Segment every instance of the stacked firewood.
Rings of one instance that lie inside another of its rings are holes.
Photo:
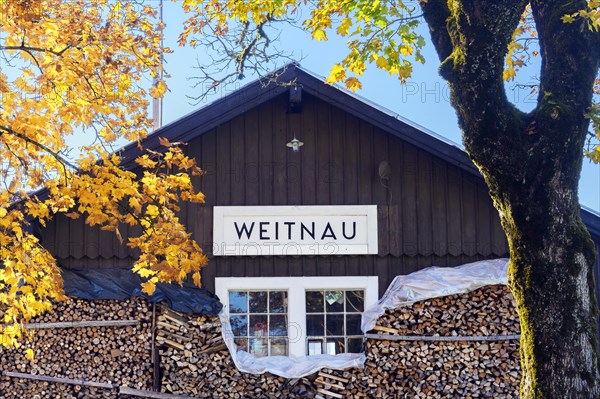
[[[157,340],[161,345],[162,391],[188,395],[195,397],[272,398],[314,397],[321,398],[516,398],[520,377],[518,346],[519,324],[513,298],[505,286],[489,286],[469,293],[426,300],[388,312],[380,318],[365,343],[366,364],[364,370],[349,370],[341,371],[325,369],[307,378],[288,380],[267,374],[257,376],[241,373],[235,368],[220,336],[220,327],[217,318],[188,318],[166,311],[159,316]]]
[[[160,347],[162,375],[162,392],[186,395],[198,398],[303,398],[315,397],[314,387],[309,379],[287,379],[269,374],[257,375],[242,373],[235,367],[221,334],[221,325],[218,318],[206,317],[188,317],[163,308],[157,322],[157,343]]]
[[[55,305],[55,309],[30,322],[30,338],[26,339],[19,349],[0,348],[1,372],[14,374],[0,378],[0,398],[55,398],[91,398],[116,397],[119,386],[127,386],[139,389],[150,389],[152,384],[151,340],[152,316],[151,305],[143,299],[133,299],[122,301],[88,301],[77,299],[69,299]],[[35,375],[111,385],[114,389],[35,380]],[[124,321],[130,325],[86,326],[85,322],[110,321],[117,323]],[[33,349],[34,357],[31,361],[25,357],[25,349]],[[14,377],[15,372],[33,376],[29,378]]]
[[[519,323],[512,297],[505,286],[488,286],[469,293],[426,300],[386,312],[365,339],[366,368],[341,371],[326,369],[306,378],[287,379],[269,374],[255,375],[240,372],[235,366],[221,335],[221,323],[217,317],[181,315],[159,305],[154,323],[155,344],[161,371],[152,366],[152,313],[150,305],[145,300],[135,299],[124,301],[94,301],[71,300],[58,304],[55,310],[40,317],[31,323],[79,323],[79,327],[31,329],[33,336],[18,350],[0,349],[0,371],[7,375],[0,377],[0,399],[25,398],[127,398],[118,392],[123,386],[150,392],[157,381],[163,394],[174,394],[197,398],[414,398],[516,398],[520,377],[518,346]],[[81,327],[81,323],[101,320],[132,323],[128,325]],[[32,376],[66,379],[69,383],[34,380]],[[25,356],[26,347],[34,350],[35,358],[29,361]],[[90,384],[106,384],[110,387],[95,387]],[[82,381],[87,384],[74,385],[72,381]],[[30,377],[21,379],[18,372]]]
[[[517,398],[520,380],[519,347],[517,338],[519,333],[519,323],[513,297],[505,286],[488,286],[466,294],[454,295],[422,301],[388,312],[378,320],[377,325],[367,339],[365,352],[367,357],[365,369],[346,371],[323,370],[316,381],[319,393],[324,398]]]
[[[381,317],[376,325],[395,329],[393,333],[404,335],[411,335],[470,336],[486,336],[519,334],[519,321],[513,297],[506,286],[497,285],[482,288],[466,294],[454,295],[431,299],[417,302],[408,307],[402,307]]]

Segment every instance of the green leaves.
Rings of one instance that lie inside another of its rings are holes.
[[[344,83],[347,89],[355,91],[361,87],[359,79],[370,63],[403,81],[412,75],[412,62],[425,62],[421,50],[425,44],[425,39],[415,32],[421,20],[415,9],[401,2],[385,1],[352,1],[343,3],[328,1],[320,1],[311,12],[311,18],[304,21],[305,28],[312,31],[313,38],[318,31],[333,30],[339,35],[348,38],[347,45],[349,52],[340,62],[333,66],[327,79],[329,83]]]

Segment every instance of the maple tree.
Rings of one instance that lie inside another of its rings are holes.
[[[180,147],[163,139],[164,152],[147,152],[136,160],[138,168],[133,171],[120,167],[122,160],[113,150],[120,140],[141,142],[153,124],[147,113],[150,98],[162,96],[167,87],[160,78],[161,54],[169,50],[162,47],[160,38],[162,26],[156,16],[155,6],[134,1],[80,0],[0,0],[0,213],[0,345],[19,345],[23,326],[30,318],[50,308],[52,301],[63,299],[62,280],[55,260],[29,228],[34,221],[43,225],[58,212],[73,218],[84,217],[87,224],[115,232],[120,238],[119,225],[139,226],[140,235],[129,238],[127,245],[140,249],[140,256],[132,268],[145,279],[142,290],[151,294],[157,282],[181,282],[191,273],[196,284],[200,286],[200,269],[208,260],[177,217],[178,201],[203,202],[203,195],[192,187],[190,176],[203,173]],[[68,150],[75,134],[92,138],[73,155]]]
[[[333,66],[327,82],[343,82],[350,91],[361,88],[360,77],[369,65],[385,70],[402,81],[410,77],[414,63],[424,61],[421,51],[426,41],[416,26],[425,21],[441,62],[440,74],[448,83],[467,152],[484,177],[508,240],[510,250],[509,283],[517,301],[521,322],[522,398],[597,398],[600,394],[598,356],[597,309],[593,269],[596,254],[591,238],[581,219],[577,190],[584,151],[596,162],[600,162],[600,121],[598,68],[600,61],[600,2],[596,0],[567,2],[556,0],[421,0],[417,2],[376,0],[317,1],[287,0],[207,0],[184,0],[183,5],[190,14],[180,41],[197,46],[215,44],[214,35],[221,37],[236,70],[203,78],[217,86],[244,76],[246,69],[255,70],[253,63],[271,59],[269,30],[282,22],[299,22],[317,40],[324,40],[333,33],[347,38],[348,55]],[[536,108],[527,114],[507,100],[505,81],[512,79],[532,55],[542,57]],[[306,18],[298,17],[300,9],[310,14]]]

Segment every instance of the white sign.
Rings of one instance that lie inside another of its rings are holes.
[[[214,256],[301,255],[335,255],[378,254],[377,205],[362,205],[360,206],[248,206],[214,207],[213,252]]]

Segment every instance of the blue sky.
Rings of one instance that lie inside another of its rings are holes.
[[[439,61],[432,46],[428,43],[425,52],[426,63],[415,65],[413,76],[404,86],[394,77],[373,67],[369,68],[361,80],[363,87],[357,94],[456,143],[461,143],[461,134],[457,122],[456,114],[450,104],[447,85],[439,76],[437,72]],[[198,58],[201,62],[206,56],[201,49],[181,48],[177,46],[177,37],[181,31],[183,16],[179,3],[166,1],[164,5],[164,20],[167,25],[165,32],[165,44],[173,49],[175,53],[166,55],[166,68],[171,78],[167,80],[169,91],[164,100],[163,109],[163,123],[166,124],[183,116],[253,80],[255,76],[249,76],[234,85],[220,89],[204,103],[194,105],[186,96],[194,95],[192,83],[187,79],[196,75],[194,70]],[[285,27],[280,38],[279,47],[288,51],[292,51],[305,69],[322,76],[327,76],[332,65],[341,60],[344,55],[344,41],[331,36],[328,42],[318,42],[311,40],[310,36],[299,29]],[[583,205],[600,213],[600,165],[595,165],[585,159],[580,186],[580,200]],[[520,108],[528,112],[535,104],[536,96],[531,94],[528,89],[515,89],[515,83],[507,83],[509,98]],[[534,65],[520,72],[519,78],[521,83],[528,83],[534,81],[538,65]],[[429,38],[428,33],[424,32],[424,37]]]

